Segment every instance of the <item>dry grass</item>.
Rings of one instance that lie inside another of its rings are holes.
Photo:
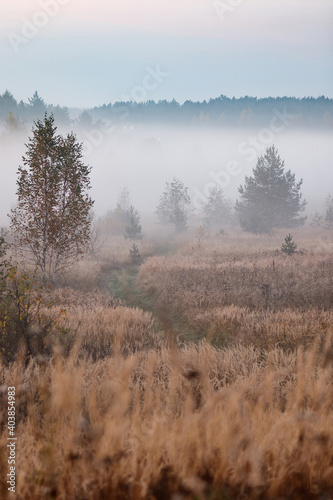
[[[17,386],[18,488],[17,498],[38,500],[47,498],[84,499],[244,498],[330,498],[333,493],[333,371],[331,344],[327,343],[325,349],[316,348],[311,351],[286,354],[280,349],[263,352],[250,348],[239,347],[220,351],[204,343],[197,347],[191,345],[175,351],[165,348],[138,353],[125,357],[118,355],[95,362],[73,356],[66,360],[56,356],[48,364],[31,363],[25,371],[19,362],[3,370],[5,384]],[[6,433],[1,440],[1,470],[6,471]],[[8,497],[3,473],[1,479],[2,498]],[[2,397],[7,396],[3,386]]]
[[[177,255],[150,258],[141,266],[138,284],[161,308],[166,308],[175,317],[181,317],[188,330],[195,332],[197,338],[208,337],[219,345],[241,341],[266,348],[278,343],[287,347],[310,344],[318,334],[325,334],[328,327],[332,326],[333,282],[333,245],[327,238],[327,232],[312,234],[311,240],[308,232],[299,231],[296,239],[303,250],[301,254],[286,256],[279,253],[277,241],[283,241],[281,231],[272,237],[251,236],[245,241],[243,233],[195,243],[185,243]]]
[[[251,237],[239,234],[181,242],[178,253],[167,257],[150,257],[142,264],[137,283],[163,312],[170,316],[181,313],[189,329],[207,338],[197,343],[170,343],[158,329],[153,314],[127,305],[94,288],[100,277],[116,266],[126,265],[125,252],[111,252],[96,262],[88,261],[73,279],[76,290],[68,287],[55,290],[49,314],[60,316],[60,327],[76,335],[70,356],[64,357],[60,345],[54,347],[53,357],[38,356],[26,367],[23,358],[8,366],[1,365],[0,497],[27,500],[57,499],[62,500],[128,500],[333,499],[333,439],[332,244],[325,233],[300,231],[293,236],[306,253],[288,258],[276,254],[285,233],[278,233],[270,237]],[[7,491],[6,477],[8,464],[6,414],[8,386],[16,386],[17,435],[17,492],[15,496]]]
[[[319,338],[325,339],[328,331],[333,325],[333,312],[322,310],[318,308],[311,308],[307,310],[298,310],[286,309],[278,311],[256,310],[251,310],[237,306],[228,306],[215,308],[202,312],[193,312],[191,323],[196,331],[201,332],[209,341],[218,346],[229,345],[240,343],[244,346],[254,346],[260,349],[269,349],[277,346],[287,350],[295,350],[299,347],[310,348],[315,340]]]
[[[185,309],[190,308],[205,309],[218,306],[233,305],[245,306],[251,308],[268,308],[274,310],[279,310],[290,307],[295,308],[321,307],[328,308],[332,305],[333,299],[332,281],[333,277],[333,259],[331,255],[323,257],[308,255],[299,255],[291,257],[272,254],[270,257],[265,254],[252,259],[247,256],[236,261],[234,256],[212,256],[208,262],[201,260],[197,255],[180,257],[155,257],[147,261],[140,270],[141,286],[146,288],[149,293],[154,293],[165,304],[172,307],[178,304],[179,308]]]
[[[76,262],[59,276],[57,282],[59,287],[70,287],[76,290],[94,292],[104,287],[105,289],[105,278],[112,270],[124,268],[133,264],[130,254],[130,250],[133,244],[132,240],[125,240],[123,236],[115,236],[111,239],[106,239],[95,256],[88,254]],[[155,243],[145,238],[136,242],[142,259],[152,256],[154,252]]]

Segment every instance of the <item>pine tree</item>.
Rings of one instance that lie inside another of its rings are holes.
[[[129,238],[130,239],[141,239],[142,237],[142,228],[140,224],[140,216],[137,210],[132,206],[130,206],[129,210],[128,210],[126,215],[127,215],[128,222],[125,227],[125,230],[124,235],[125,239]]]
[[[40,118],[46,111],[46,105],[44,101],[39,95],[37,91],[35,91],[35,92],[31,98],[28,98],[29,103],[29,107],[33,117],[36,118]]]
[[[258,158],[257,164],[253,171],[253,177],[246,177],[244,186],[240,186],[239,191],[242,200],[236,202],[236,208],[241,226],[244,230],[256,233],[264,233],[269,232],[272,228],[287,227],[295,227],[304,223],[306,217],[299,217],[299,212],[303,211],[307,202],[302,199],[301,189],[302,179],[296,184],[295,175],[289,170],[285,172],[285,164],[281,159],[276,148],[273,146],[266,150],[266,154]]]
[[[11,211],[11,228],[14,238],[14,247],[19,251],[28,251],[35,263],[42,272],[43,280],[55,281],[59,270],[72,263],[85,248],[89,240],[91,220],[90,213],[93,202],[86,192],[90,189],[90,181],[89,176],[91,169],[82,162],[82,145],[76,142],[75,136],[71,133],[64,137],[57,135],[53,116],[45,116],[44,120],[36,122],[27,146],[27,151],[23,159],[24,166],[18,169],[17,191],[18,201],[17,207]]]
[[[181,232],[186,230],[188,221],[189,213],[190,198],[188,194],[188,189],[183,182],[174,177],[171,183],[166,182],[166,187],[164,192],[160,199],[159,205],[156,210],[156,213],[161,224],[169,224],[174,225],[176,232]]]
[[[140,260],[141,256],[141,255],[138,248],[135,242],[130,250],[130,254],[132,262],[136,263]]]
[[[281,250],[282,252],[288,254],[286,255],[291,255],[295,253],[297,248],[297,246],[295,242],[294,243],[293,238],[291,234],[290,234],[285,237],[285,242],[286,243],[282,244]]]

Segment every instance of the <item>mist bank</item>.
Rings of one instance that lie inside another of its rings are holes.
[[[258,158],[272,143],[277,147],[286,169],[295,173],[297,181],[303,178],[302,193],[308,202],[307,211],[322,210],[326,196],[333,193],[333,174],[332,169],[333,145],[330,132],[325,130],[294,129],[288,122],[287,115],[277,112],[265,127],[233,127],[213,128],[207,124],[197,127],[156,124],[126,125],[120,128],[96,126],[74,128],[79,140],[83,142],[84,161],[92,167],[91,178],[91,195],[95,201],[94,210],[97,216],[104,215],[106,211],[115,207],[119,193],[124,186],[128,187],[133,205],[138,209],[143,218],[152,218],[166,183],[176,176],[188,186],[194,210],[199,210],[207,197],[210,188],[216,185],[222,188],[226,197],[233,203],[238,198],[238,187],[244,182],[245,176],[250,176]],[[8,225],[7,214],[15,203],[17,169],[26,150],[25,144],[32,132],[22,131],[3,134],[0,141],[1,160],[0,209],[0,225]],[[63,133],[72,130],[62,126],[58,129]]]

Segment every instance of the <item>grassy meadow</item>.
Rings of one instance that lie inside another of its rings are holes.
[[[129,251],[132,244],[119,237],[107,242],[95,257],[87,256],[65,275],[44,302],[28,302],[32,320],[27,334],[34,355],[27,361],[18,333],[2,344],[0,396],[1,405],[0,476],[0,498],[27,500],[61,499],[86,500],[128,500],[329,499],[333,497],[333,244],[331,231],[305,228],[293,231],[299,253],[289,256],[280,252],[286,231],[278,230],[267,236],[257,236],[235,231],[219,234],[201,229],[178,237],[159,239],[146,237],[137,243],[141,257],[134,263]],[[7,403],[7,387],[16,387],[16,494],[8,492]],[[40,317],[51,326],[46,330],[41,327]]]

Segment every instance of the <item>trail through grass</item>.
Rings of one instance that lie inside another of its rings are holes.
[[[178,337],[181,340],[190,340],[195,342],[199,340],[202,336],[189,327],[180,313],[173,312],[162,306],[155,301],[153,297],[149,296],[138,287],[137,278],[141,264],[133,264],[121,269],[115,269],[111,271],[107,281],[108,285],[108,289],[112,295],[121,300],[127,307],[138,308],[152,313],[156,320],[159,329],[167,334],[169,339],[174,339]],[[174,245],[158,245],[154,251],[154,255],[163,255],[170,254],[176,251],[177,247]]]

